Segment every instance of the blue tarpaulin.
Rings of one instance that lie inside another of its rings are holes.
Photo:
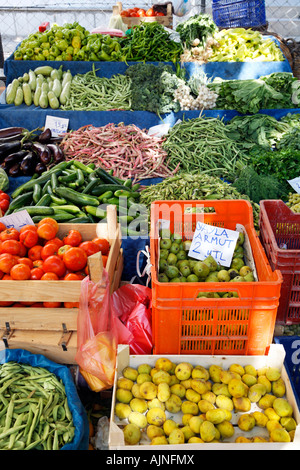
[[[33,354],[26,350],[22,349],[6,349],[0,351],[0,365],[10,361],[20,363],[24,363],[36,367],[42,367],[53,373],[60,379],[61,379],[64,385],[69,407],[72,414],[75,429],[75,433],[73,441],[63,446],[60,450],[88,450],[89,438],[89,425],[86,412],[80,400],[73,380],[69,369],[64,365],[58,364],[52,361],[40,354]]]
[[[234,79],[254,79],[276,72],[292,72],[291,65],[285,57],[283,61],[272,61],[230,62],[211,62],[201,65],[191,62],[187,62],[182,66],[186,69],[187,77],[200,70],[204,71],[209,77],[213,78],[220,77],[227,80]],[[9,84],[13,79],[21,76],[26,72],[40,66],[48,65],[57,69],[61,64],[64,71],[69,70],[73,75],[79,73],[83,74],[91,70],[94,64],[98,76],[109,77],[115,74],[124,74],[128,66],[138,62],[115,62],[65,61],[32,61],[14,60],[14,55],[12,54],[5,60],[4,67],[4,74],[6,77],[6,83]],[[280,47],[279,41],[274,36],[264,36],[265,39],[271,38]],[[173,63],[163,62],[175,68]],[[156,61],[151,63],[157,64]]]

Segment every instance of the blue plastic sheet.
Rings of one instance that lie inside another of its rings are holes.
[[[42,367],[47,369],[61,379],[65,387],[65,390],[70,410],[72,414],[75,427],[75,435],[72,442],[64,445],[60,450],[88,450],[89,438],[89,425],[86,412],[78,396],[77,391],[70,372],[66,366],[56,363],[39,354],[33,354],[26,350],[20,349],[6,349],[0,351],[0,363],[3,364],[10,361],[28,364],[35,367]]]
[[[266,62],[262,61],[258,62],[212,62],[201,65],[189,62],[184,63],[183,67],[187,70],[187,76],[191,75],[197,71],[202,70],[211,78],[220,77],[223,79],[245,79],[258,78],[263,75],[267,75],[274,72],[293,72],[288,60],[285,57],[283,61]],[[124,74],[128,66],[138,62],[114,62],[64,61],[32,61],[14,60],[12,53],[4,62],[4,73],[6,77],[6,83],[9,84],[13,79],[21,76],[26,72],[40,66],[47,65],[57,68],[61,65],[64,71],[69,70],[73,75],[79,73],[85,73],[91,70],[94,64],[98,76],[109,77],[115,74]],[[280,43],[275,37],[266,35],[264,38],[271,38],[280,48]],[[175,68],[173,63],[165,62]],[[159,62],[151,62],[156,64]]]

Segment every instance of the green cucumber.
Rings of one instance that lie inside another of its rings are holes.
[[[94,206],[98,206],[99,202],[97,198],[89,195],[80,193],[70,188],[62,187],[57,187],[55,190],[55,194],[62,198],[66,199],[66,200],[71,202],[75,205],[83,206],[87,205]]]

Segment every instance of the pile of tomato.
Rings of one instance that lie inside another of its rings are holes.
[[[10,196],[6,193],[4,191],[0,190],[0,209],[2,213],[2,215],[4,215],[8,209],[10,202]]]
[[[161,16],[165,16],[163,12],[157,12],[152,8],[148,8],[150,9],[146,10],[142,8],[134,7],[135,8],[130,8],[121,11],[121,16],[126,17],[150,17]]]
[[[8,228],[2,223],[0,223],[0,278],[2,281],[7,280],[67,280],[83,280],[88,274],[88,256],[98,252],[102,253],[103,266],[107,265],[106,264],[110,247],[108,240],[101,238],[95,238],[89,241],[83,241],[81,234],[77,229],[70,230],[62,239],[57,236],[59,227],[58,222],[51,218],[44,218],[36,225],[27,225],[21,228],[19,231],[14,228]],[[46,301],[42,306],[50,306]]]

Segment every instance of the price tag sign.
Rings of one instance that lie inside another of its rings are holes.
[[[26,210],[23,210],[0,218],[0,221],[5,225],[7,229],[14,228],[18,230],[20,230],[23,226],[28,225],[34,225],[34,223],[31,218],[29,214]]]
[[[297,177],[291,180],[288,180],[288,182],[297,193],[300,194],[300,177]]]
[[[45,129],[50,129],[53,137],[58,137],[67,132],[69,123],[69,119],[65,118],[57,117],[51,115],[47,115],[46,118],[45,125]]]
[[[203,261],[206,257],[210,255],[220,264],[226,267],[230,267],[234,251],[239,234],[238,232],[223,228],[217,227],[199,222],[197,222],[196,228],[190,248],[189,252],[189,256],[197,259]]]

